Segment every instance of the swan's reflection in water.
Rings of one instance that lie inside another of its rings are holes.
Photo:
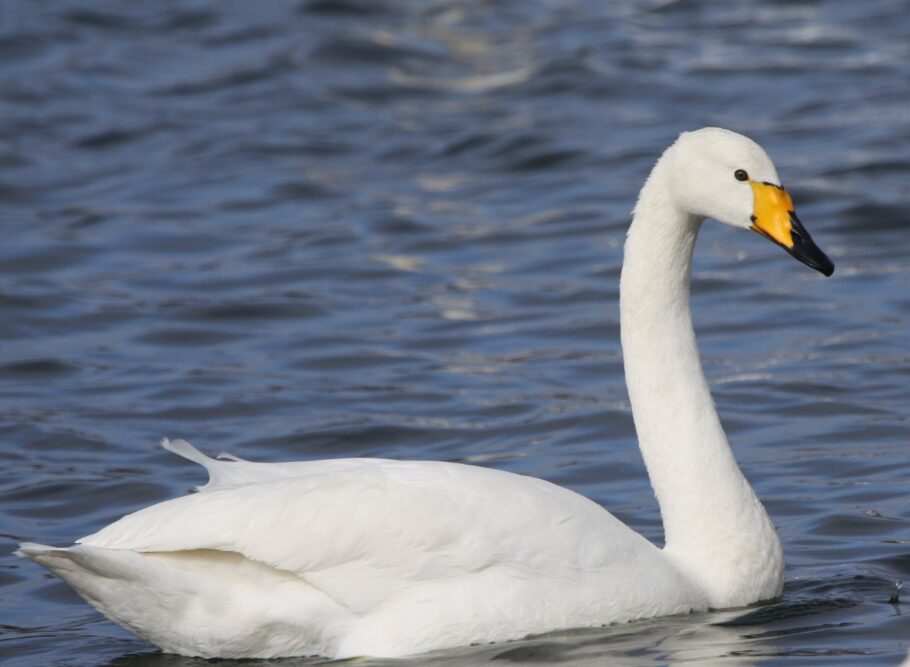
[[[568,667],[602,666],[619,667],[642,667],[664,665],[687,665],[741,667],[756,665],[776,655],[771,642],[761,637],[753,625],[721,625],[743,617],[749,612],[738,610],[668,617],[594,629],[560,632],[508,643],[461,648],[399,660],[358,659],[338,661],[333,664],[363,667],[463,667],[488,664],[493,661],[509,665],[564,665]],[[106,667],[198,667],[213,664],[208,660],[156,653],[138,653],[122,656],[108,663]],[[329,664],[333,661],[315,658],[286,658],[273,660],[219,660],[217,664],[227,667],[291,667]]]

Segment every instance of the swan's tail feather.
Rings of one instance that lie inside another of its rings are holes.
[[[168,552],[138,552],[128,549],[106,548],[83,545],[60,548],[23,542],[16,553],[34,561],[65,581],[86,601],[111,620],[167,653],[204,657],[254,657],[271,658],[280,655],[329,654],[332,650],[336,624],[328,623],[326,633],[311,620],[333,615],[346,619],[349,614],[328,597],[291,573],[247,558],[236,552],[203,549]]]
[[[204,466],[208,467],[213,460],[185,440],[182,439],[172,440],[166,437],[159,442],[163,448],[186,459]]]
[[[220,452],[216,458],[219,460],[224,460],[228,461],[246,463],[251,462],[247,460],[226,452]]]
[[[26,542],[20,544],[18,549],[12,553],[14,555],[33,560],[51,551],[57,550],[58,548],[36,543],[30,543]]]
[[[104,550],[82,545],[75,545],[71,547],[55,547],[34,543],[22,543],[14,554],[29,559],[43,566],[66,581],[82,594],[80,583],[85,574],[99,575],[110,579],[128,572],[120,566],[120,561],[124,556],[135,559],[137,555],[132,552],[115,550]]]
[[[58,548],[32,543],[22,543],[16,553],[37,563],[65,581],[86,601],[111,620],[143,639],[169,652],[183,652],[181,646],[168,643],[180,641],[179,619],[183,617],[181,610],[189,606],[204,579],[196,573],[186,574],[175,568],[143,554],[128,550],[97,548],[79,544],[68,548]]]
[[[262,464],[248,461],[232,455],[224,453],[219,454],[218,458],[213,458],[208,456],[183,439],[171,440],[167,438],[163,438],[160,443],[163,448],[183,458],[203,466],[209,475],[209,480],[207,484],[195,488],[201,492],[236,486],[256,481],[260,481],[257,476],[250,476],[250,469],[254,467],[258,468],[268,464]]]
[[[160,443],[163,448],[183,458],[203,466],[209,475],[208,484],[196,487],[197,492],[220,486],[224,477],[223,462],[208,456],[183,439],[171,440],[165,436]]]

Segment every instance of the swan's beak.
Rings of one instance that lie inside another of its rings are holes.
[[[796,259],[828,276],[834,272],[834,264],[817,246],[796,215],[791,197],[784,188],[770,183],[750,181],[754,196],[754,208],[752,218],[752,229],[781,246]]]

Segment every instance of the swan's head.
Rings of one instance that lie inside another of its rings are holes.
[[[693,215],[712,218],[735,227],[751,229],[776,243],[797,259],[827,276],[833,273],[834,265],[813,241],[797,217],[790,196],[783,185],[770,158],[758,144],[745,136],[719,128],[704,128],[696,131],[683,133],[672,148],[672,188],[677,205]]]

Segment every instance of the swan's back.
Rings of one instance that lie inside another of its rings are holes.
[[[212,460],[180,440],[167,448],[206,466],[211,480],[199,493],[166,501],[131,514],[63,551],[25,545],[22,551],[69,581],[91,603],[136,634],[165,649],[185,654],[260,657],[314,653],[339,657],[365,654],[393,656],[479,641],[495,641],[548,630],[613,622],[701,607],[704,599],[670,566],[659,550],[589,499],[542,480],[456,463],[353,459],[275,464]],[[137,605],[137,600],[156,598],[163,589],[172,589],[166,604]]]

